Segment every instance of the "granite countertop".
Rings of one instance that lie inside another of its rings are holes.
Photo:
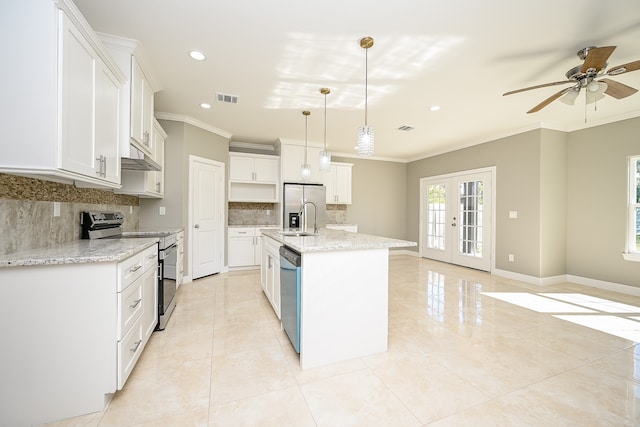
[[[132,235],[143,235],[148,234],[152,235],[171,234],[175,234],[183,231],[183,228],[144,228],[139,230],[127,231],[123,231],[122,234],[123,236]]]
[[[0,256],[0,268],[8,267],[87,263],[110,262],[120,262],[144,250],[158,242],[158,238],[133,238],[129,239],[111,239],[79,240],[61,244],[50,248],[42,248],[18,252]]]
[[[236,224],[232,225],[229,225],[226,227],[231,228],[252,228],[250,227],[257,228],[279,228],[279,225],[267,224]]]
[[[287,236],[283,234],[291,230],[262,230],[263,234],[301,253],[310,252],[337,251],[351,250],[374,249],[408,247],[417,246],[416,242],[388,238],[359,233],[321,228],[318,235],[310,236]]]

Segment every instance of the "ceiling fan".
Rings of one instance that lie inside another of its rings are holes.
[[[549,97],[526,113],[535,113],[558,99],[572,106],[580,91],[584,88],[586,93],[586,103],[592,103],[603,98],[605,94],[618,99],[622,99],[636,93],[637,89],[604,77],[605,76],[614,76],[640,69],[640,60],[638,60],[611,68],[605,72],[608,59],[617,46],[597,47],[592,46],[579,50],[576,55],[585,63],[572,68],[565,73],[567,80],[543,84],[506,92],[503,96],[540,88],[551,86],[571,84],[571,86],[560,91]]]

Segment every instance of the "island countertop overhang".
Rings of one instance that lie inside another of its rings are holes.
[[[306,236],[291,236],[286,234],[289,230],[260,229],[262,234],[275,240],[301,253],[316,252],[339,251],[394,248],[408,247],[417,246],[416,242],[408,241],[352,232],[322,228],[318,230],[318,234]]]

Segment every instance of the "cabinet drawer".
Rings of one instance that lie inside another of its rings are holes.
[[[153,245],[147,249],[142,253],[143,261],[143,271],[145,272],[151,268],[157,268],[158,264],[158,250],[157,245]]]
[[[141,276],[144,270],[143,267],[144,266],[143,259],[143,253],[139,253],[125,260],[118,264],[118,281],[117,292],[120,292],[132,283],[139,277]]]
[[[120,342],[119,340],[117,347],[118,371],[117,380],[118,384],[117,389],[120,390],[124,385],[143,349],[143,332],[142,321],[140,318],[128,332]]]
[[[270,252],[277,254],[279,254],[279,248],[283,245],[279,242],[269,237],[265,236],[263,236],[263,241],[264,249]]]
[[[122,292],[118,293],[118,317],[119,321],[117,337],[119,341],[140,317],[143,311],[143,286],[144,281],[140,279],[126,289]]]
[[[233,228],[228,228],[228,237],[250,237],[255,236],[257,231],[255,227],[231,227]]]

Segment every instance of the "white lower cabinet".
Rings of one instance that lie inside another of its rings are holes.
[[[266,236],[262,236],[262,252],[261,275],[261,282],[263,290],[279,319],[281,318],[280,283],[280,257],[279,253],[280,243]]]
[[[228,267],[244,267],[257,266],[261,264],[262,248],[262,243],[260,229],[274,227],[228,227]]]
[[[0,368],[0,420],[2,425],[35,425],[104,410],[109,396],[122,388],[141,354],[157,321],[157,244],[146,249],[120,262],[76,263],[0,268],[0,290],[10,303],[0,313],[0,322],[7,327],[0,330],[0,341],[3,347]]]

